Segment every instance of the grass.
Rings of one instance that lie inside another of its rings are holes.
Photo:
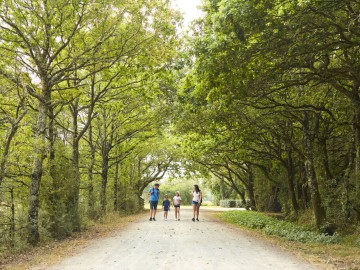
[[[242,211],[228,211],[217,215],[222,219],[227,222],[246,229],[250,232],[255,234],[260,237],[266,238],[275,244],[291,250],[297,255],[319,266],[323,269],[350,270],[360,270],[360,248],[353,239],[359,239],[359,234],[348,235],[343,237],[337,234],[333,236],[327,236],[311,230],[305,226],[277,219],[258,212]]]

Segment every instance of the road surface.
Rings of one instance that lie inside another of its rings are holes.
[[[306,263],[270,244],[250,236],[238,229],[223,223],[212,217],[209,210],[201,209],[199,222],[192,222],[192,213],[190,207],[181,207],[181,221],[175,221],[173,208],[169,213],[168,221],[164,221],[162,217],[163,211],[158,211],[156,221],[149,221],[147,216],[134,222],[113,236],[96,241],[91,245],[79,251],[50,269],[55,270],[123,270],[127,269],[186,270],[194,269],[199,270],[207,269],[226,270],[238,269],[249,270],[264,270],[268,269],[285,270],[309,270],[317,268]]]

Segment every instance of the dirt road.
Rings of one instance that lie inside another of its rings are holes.
[[[192,269],[201,270],[205,269],[228,270],[232,269],[255,270],[275,269],[298,270],[308,270],[316,268],[275,247],[260,240],[248,236],[240,230],[226,225],[211,217],[209,210],[202,209],[199,223],[191,221],[191,209],[183,207],[181,211],[181,221],[174,221],[174,211],[170,211],[168,220],[164,221],[162,217],[162,211],[158,212],[156,221],[148,221],[147,216],[134,222],[122,231],[118,232],[115,236],[97,241],[92,245],[78,252],[50,269],[55,270],[102,270],[145,269],[170,270],[184,269],[188,270]]]

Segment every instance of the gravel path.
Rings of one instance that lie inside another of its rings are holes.
[[[170,211],[168,220],[164,222],[162,210],[158,212],[156,221],[148,221],[147,216],[133,223],[115,235],[95,242],[91,245],[49,269],[54,270],[109,270],[140,269],[175,270],[179,269],[186,270],[194,269],[199,270],[207,269],[226,270],[236,269],[251,270],[280,269],[293,270],[308,270],[316,268],[273,246],[260,240],[248,236],[239,229],[228,226],[210,216],[209,210],[201,209],[199,222],[191,222],[191,208],[181,207],[181,221],[174,221],[174,210]]]

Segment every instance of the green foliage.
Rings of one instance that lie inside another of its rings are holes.
[[[262,213],[247,211],[228,211],[221,214],[220,213],[220,217],[226,221],[232,223],[249,228],[263,231],[264,233],[285,238],[291,241],[296,241],[306,243],[311,243],[315,242],[322,243],[339,243],[341,240],[340,236],[336,233],[332,236],[327,235],[320,233],[312,231],[300,225],[270,217]]]
[[[246,207],[241,200],[220,200],[220,204],[218,204],[222,207],[227,208],[244,208]]]
[[[340,226],[359,223],[360,157],[355,154],[360,147],[359,131],[360,107],[357,101],[360,93],[359,67],[358,46],[360,36],[357,17],[360,7],[358,1],[295,1],[289,2],[265,0],[254,1],[234,0],[203,0],[205,16],[194,25],[194,34],[189,43],[188,58],[194,61],[183,86],[178,92],[179,111],[176,125],[177,131],[184,136],[182,144],[188,159],[202,166],[229,187],[236,191],[239,196],[246,196],[257,209],[283,212],[296,219],[301,212],[311,209],[312,218],[320,228],[326,222]],[[218,187],[214,186],[216,196],[220,194]]]
[[[360,248],[360,238],[357,238],[356,243],[355,241],[356,246]]]
[[[160,185],[161,195],[159,201],[160,203],[165,198],[163,197],[167,194],[169,196],[169,200],[172,202],[173,197],[175,196],[175,192],[178,191],[180,192],[180,196],[182,199],[182,204],[185,205],[191,205],[192,199],[192,194],[193,184],[189,181],[183,181],[185,182],[171,183],[165,183]]]
[[[2,87],[0,91],[0,219],[10,220],[13,216],[8,205],[15,204],[15,237],[7,222],[0,224],[0,248],[15,245],[14,249],[24,245],[27,238],[26,226],[29,221],[34,244],[41,239],[63,238],[82,228],[85,215],[99,221],[106,211],[136,212],[143,207],[143,202],[139,196],[143,182],[149,176],[160,179],[170,164],[171,156],[175,156],[173,148],[164,146],[164,127],[167,123],[167,113],[171,107],[170,97],[174,90],[166,91],[176,83],[169,68],[177,51],[179,40],[176,33],[176,25],[179,20],[179,13],[173,10],[167,0],[133,1],[37,1],[6,0],[0,2],[0,16],[2,44],[0,64],[0,80]],[[19,209],[25,213],[28,208],[30,214],[19,217]],[[8,189],[14,190],[14,199],[8,196]],[[116,177],[115,169],[121,167]],[[120,201],[114,206],[117,197]],[[21,238],[22,243],[16,242]]]

